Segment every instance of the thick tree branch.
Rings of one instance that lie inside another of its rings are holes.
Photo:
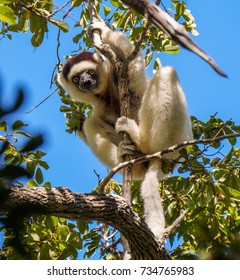
[[[3,214],[20,211],[27,215],[40,213],[39,214],[53,215],[75,220],[96,220],[111,225],[122,233],[126,238],[129,244],[131,251],[132,259],[170,259],[165,249],[164,244],[159,244],[159,242],[151,232],[143,219],[134,213],[128,203],[121,196],[114,196],[83,194],[74,193],[65,188],[54,188],[50,189],[34,187],[20,187],[22,188],[13,187],[4,202],[0,203],[0,213]]]
[[[212,66],[215,71],[222,76],[227,77],[226,73],[221,70],[212,58],[201,49],[191,38],[184,27],[173,19],[171,16],[149,0],[122,0],[122,2],[126,4],[138,12],[150,21],[159,28],[170,37],[177,43],[183,47],[193,52],[199,56]]]

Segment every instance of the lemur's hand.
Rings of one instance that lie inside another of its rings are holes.
[[[88,35],[92,38],[93,33],[96,29],[97,30],[100,32],[102,38],[103,36],[104,38],[105,33],[107,32],[109,28],[102,22],[96,21],[97,22],[92,22],[88,27]]]
[[[118,118],[115,128],[117,133],[125,132],[129,135],[132,140],[136,145],[138,148],[140,141],[139,128],[135,120],[128,118],[124,116]]]

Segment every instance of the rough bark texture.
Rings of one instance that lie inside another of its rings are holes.
[[[21,211],[26,210],[26,215],[30,215],[33,213],[38,213],[57,216],[75,220],[95,220],[109,224],[120,231],[127,238],[131,251],[132,259],[169,259],[164,244],[160,244],[151,232],[143,219],[142,219],[133,212],[128,204],[122,197],[118,196],[84,194],[74,193],[65,188],[54,188],[50,189],[34,187],[22,187],[20,188],[14,187],[5,201],[0,204],[0,214],[4,214],[21,209]]]

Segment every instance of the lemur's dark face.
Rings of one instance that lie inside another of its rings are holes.
[[[97,88],[98,80],[98,76],[95,69],[87,69],[85,70],[80,72],[76,74],[72,77],[72,81],[75,86],[81,91],[88,91],[94,89],[96,86]]]
[[[109,81],[108,77],[113,75],[107,72],[109,69],[107,63],[104,62],[103,58],[96,53],[82,53],[68,60],[63,67],[62,72],[58,76],[58,82],[65,91],[68,92],[71,97],[77,101],[84,103],[99,104],[99,98],[105,95],[108,85]]]

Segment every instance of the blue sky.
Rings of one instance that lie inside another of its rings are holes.
[[[47,37],[39,48],[34,49],[30,42],[31,34],[13,34],[13,40],[4,39],[0,41],[0,76],[5,94],[4,99],[6,103],[10,102],[16,87],[21,86],[26,90],[28,97],[25,108],[21,112],[18,118],[23,120],[29,124],[29,132],[44,132],[47,140],[42,148],[48,154],[45,158],[51,168],[45,172],[45,181],[51,181],[53,186],[65,186],[74,191],[83,192],[89,192],[96,186],[98,179],[94,173],[94,168],[102,178],[107,174],[107,170],[93,155],[83,142],[79,140],[77,136],[65,133],[65,118],[59,111],[61,102],[57,92],[46,102],[29,114],[24,113],[36,105],[52,92],[49,88],[52,72],[57,62],[56,51],[56,44],[57,28],[52,27]],[[240,4],[238,0],[221,1],[215,0],[205,0],[199,1],[187,0],[187,5],[194,15],[200,35],[194,39],[207,53],[211,55],[223,70],[228,73],[229,79],[223,78],[215,73],[208,64],[195,55],[181,48],[180,54],[176,55],[161,54],[161,61],[163,65],[171,65],[176,68],[188,101],[189,113],[204,121],[217,112],[219,117],[225,120],[232,118],[240,125],[240,94],[239,90],[240,72],[240,54],[239,50],[240,38],[239,32],[240,20],[239,14]],[[70,34],[62,34],[60,53],[62,60],[64,55],[69,53],[78,47],[71,41],[71,31]],[[147,74],[151,75],[149,69]]]

